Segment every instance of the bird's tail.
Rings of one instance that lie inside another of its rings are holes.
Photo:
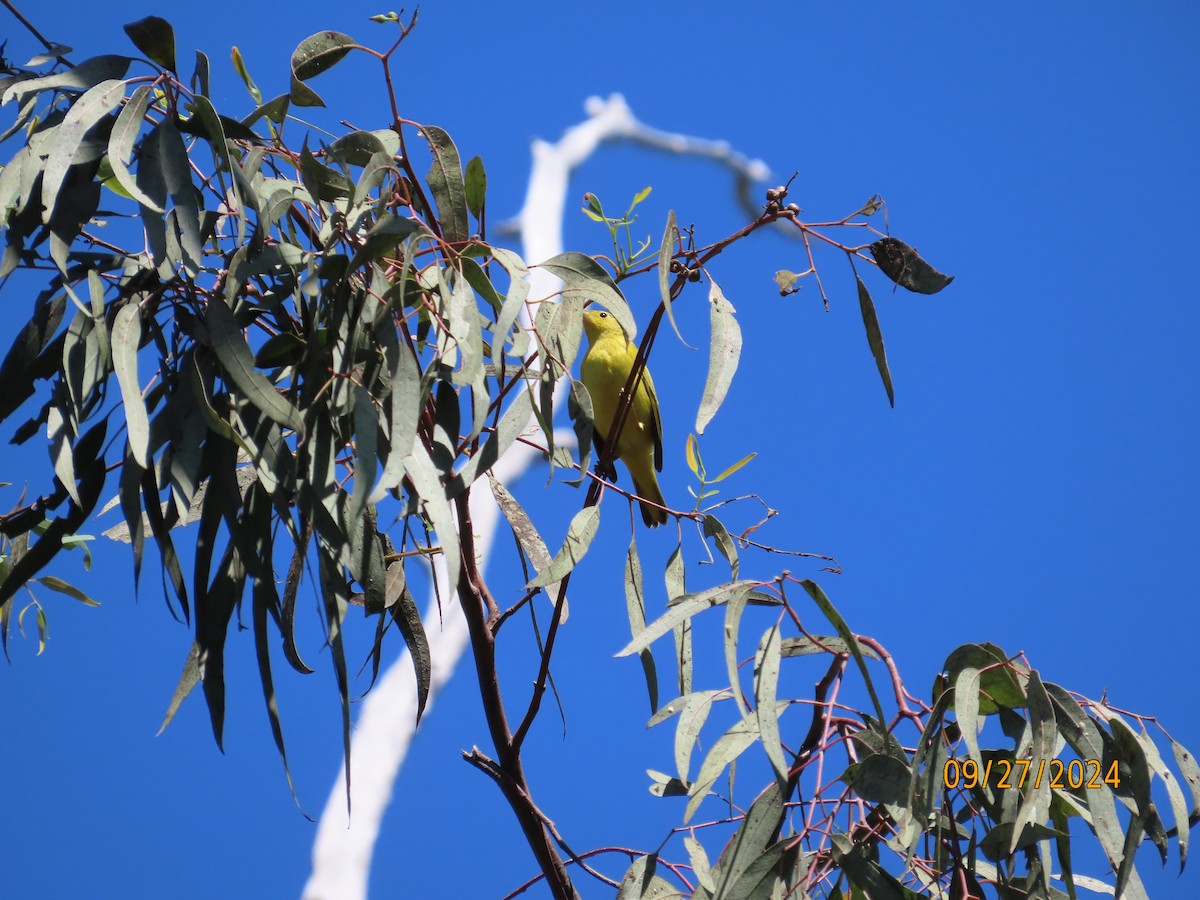
[[[634,489],[638,496],[661,506],[666,506],[665,501],[655,477],[651,474],[648,485],[634,478]],[[668,521],[668,516],[665,510],[641,501],[640,504],[643,521],[649,528],[664,524]]]

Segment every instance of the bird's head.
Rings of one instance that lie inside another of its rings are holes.
[[[610,313],[604,310],[593,309],[583,312],[583,325],[590,343],[595,343],[600,337],[614,334],[625,335],[622,327]]]

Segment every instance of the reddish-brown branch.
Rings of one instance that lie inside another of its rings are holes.
[[[554,897],[558,900],[576,900],[577,895],[565,867],[531,798],[517,744],[509,727],[496,667],[494,638],[484,607],[489,607],[489,615],[499,616],[494,606],[481,588],[483,580],[477,565],[469,503],[469,490],[455,498],[461,546],[461,569],[456,591],[468,624],[481,698],[491,737],[498,757],[497,772],[493,777],[508,801]]]

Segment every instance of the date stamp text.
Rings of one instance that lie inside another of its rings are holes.
[[[1063,761],[1057,758],[1036,760],[1019,758],[1010,760],[1000,758],[988,760],[981,765],[972,759],[949,759],[943,768],[943,786],[951,791],[960,787],[971,790],[977,787],[991,787],[997,789],[1024,789],[1031,780],[1034,790],[1046,783],[1050,788],[1077,790],[1084,789],[1098,789],[1104,785],[1116,789],[1121,785],[1117,761],[1113,761],[1106,767],[1097,759]]]

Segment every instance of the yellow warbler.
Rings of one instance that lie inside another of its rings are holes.
[[[593,403],[596,442],[602,451],[604,438],[611,432],[621,393],[630,375],[638,348],[629,342],[622,327],[608,312],[592,310],[584,312],[583,323],[589,342],[589,348],[581,363],[581,379]],[[662,471],[662,430],[659,406],[648,368],[642,374],[618,441],[615,456],[624,462],[632,477],[635,494],[660,506],[666,506],[654,471]],[[668,517],[664,510],[642,501],[641,512],[644,521],[649,528],[666,523]]]

